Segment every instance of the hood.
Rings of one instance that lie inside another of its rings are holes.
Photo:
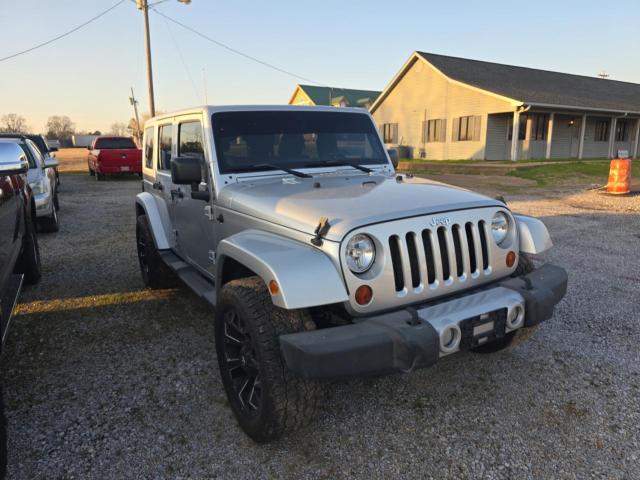
[[[333,175],[316,175],[312,178],[303,178],[275,176],[246,180],[224,187],[219,194],[218,203],[223,207],[313,235],[321,217],[328,217],[331,227],[325,238],[334,241],[341,241],[348,232],[361,226],[414,216],[432,214],[447,211],[504,205],[497,200],[460,188],[421,178],[403,177],[403,181],[398,181],[395,176],[357,174],[353,175]]]

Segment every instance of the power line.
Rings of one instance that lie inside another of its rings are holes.
[[[105,15],[127,0],[120,0],[114,4],[114,5],[88,20],[72,29],[49,40],[24,50],[2,58],[0,58],[0,62],[2,62],[16,57],[30,52],[50,44],[65,37],[91,23],[96,20]]]
[[[178,43],[175,38],[172,32],[168,22],[166,18],[164,20],[167,31],[170,37],[173,42],[178,54],[181,61],[193,88],[194,94],[196,98],[196,102],[200,103],[200,98],[193,78],[187,66],[183,55]],[[162,3],[162,0],[160,1],[156,3]]]
[[[180,22],[168,16],[156,9],[151,8],[154,13],[163,17],[167,20],[219,46],[231,52],[253,61],[267,67],[292,77],[321,86],[327,86],[322,83],[296,74],[290,71],[281,68],[243,52],[223,43],[208,36],[183,23]]]

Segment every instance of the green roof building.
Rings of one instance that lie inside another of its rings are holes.
[[[297,85],[296,88],[289,101],[289,105],[320,105],[342,107],[356,107],[368,109],[375,101],[381,92],[377,91],[349,89],[306,85]]]

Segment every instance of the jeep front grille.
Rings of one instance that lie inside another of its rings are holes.
[[[427,228],[417,232],[410,231],[403,235],[393,234],[388,238],[396,293],[408,288],[416,289],[422,285],[435,288],[440,284],[448,285],[454,282],[464,282],[468,278],[477,278],[482,270],[486,271],[490,264],[489,251],[487,245],[487,224],[483,219],[478,222],[455,223],[445,227]]]
[[[497,206],[459,210],[431,215],[417,216],[364,226],[349,233],[340,247],[341,258],[345,258],[347,239],[358,233],[367,234],[376,242],[376,260],[370,270],[362,274],[355,274],[345,267],[343,271],[350,297],[350,306],[356,313],[369,313],[432,300],[480,286],[507,276],[515,270],[515,265],[508,267],[505,259],[509,251],[518,249],[518,234],[514,230],[505,242],[498,246],[493,240],[490,231],[491,219],[498,210],[510,214],[504,207]],[[355,291],[364,283],[373,290],[373,299],[368,305],[362,306],[355,301]]]

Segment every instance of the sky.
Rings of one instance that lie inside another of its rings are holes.
[[[604,70],[614,79],[640,83],[640,37],[636,32],[640,19],[640,2],[634,0],[611,2],[584,0],[491,1],[325,0],[312,2],[283,0],[193,0],[189,6],[174,0],[164,0],[155,9],[225,44],[281,68],[321,84],[349,88],[382,90],[414,50],[593,76]],[[143,110],[148,111],[142,13],[128,0],[103,17],[67,37],[34,51],[0,63],[0,115],[15,113],[24,116],[33,131],[43,132],[48,116],[69,115],[78,130],[107,130],[115,122],[127,122],[134,114],[128,100],[132,86]],[[165,112],[203,104],[286,104],[297,83],[307,83],[227,51],[151,12],[150,16],[156,105],[156,110]],[[116,0],[0,0],[0,58],[50,39],[73,28],[115,4]]]

